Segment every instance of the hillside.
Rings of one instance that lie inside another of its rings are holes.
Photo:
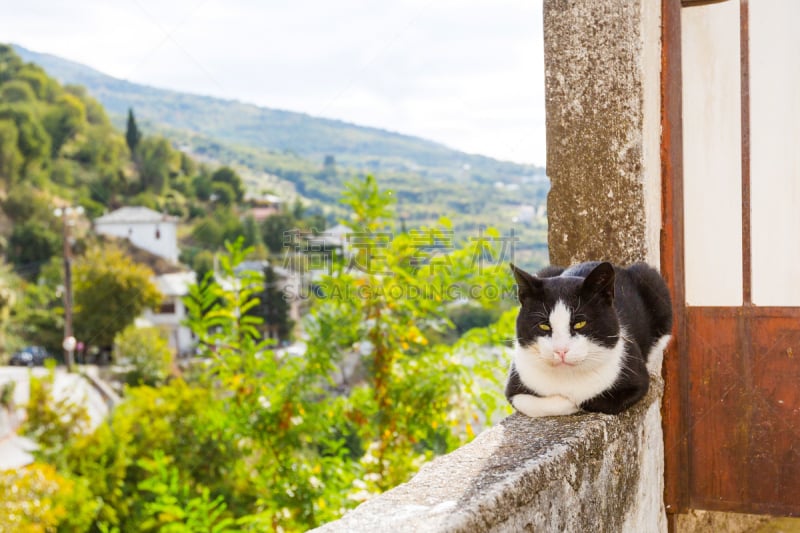
[[[293,112],[277,110],[234,101],[149,87],[111,77],[86,66],[53,55],[34,52],[14,44],[15,51],[25,60],[38,64],[63,83],[83,85],[113,115],[125,115],[131,106],[141,121],[199,133],[226,143],[282,152],[291,152],[319,162],[326,155],[334,155],[339,162],[358,169],[369,170],[421,171],[422,175],[462,182],[474,177],[494,181],[513,176],[543,174],[543,169],[534,166],[498,161],[487,157],[463,153],[434,142],[401,134]]]
[[[293,112],[275,110],[239,102],[154,88],[114,78],[83,65],[51,55],[33,52],[15,45],[16,52],[26,60],[36,63],[61,82],[85,86],[90,94],[101,102],[118,128],[124,129],[128,109],[132,108],[145,131],[165,136],[177,147],[202,161],[233,166],[239,171],[249,190],[256,193],[271,192],[291,200],[297,194],[306,199],[313,212],[323,214],[331,225],[343,214],[339,201],[344,182],[354,175],[374,174],[382,186],[392,190],[398,203],[398,215],[411,227],[435,223],[442,216],[450,219],[459,238],[474,236],[481,227],[495,227],[504,235],[513,230],[519,239],[516,249],[521,255],[516,259],[533,267],[547,263],[545,206],[549,183],[542,168],[495,160],[487,157],[460,152],[428,140]]]

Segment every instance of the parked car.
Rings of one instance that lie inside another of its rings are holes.
[[[9,361],[11,365],[26,366],[35,366],[44,364],[45,360],[53,357],[47,352],[47,350],[40,346],[28,346],[14,353],[11,357]]]

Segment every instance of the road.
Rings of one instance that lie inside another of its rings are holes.
[[[45,377],[48,371],[41,367],[32,368],[0,366],[0,386],[8,382],[16,382],[14,400],[17,410],[9,415],[3,408],[0,414],[0,470],[8,468],[16,468],[29,464],[32,460],[30,453],[33,443],[15,435],[15,430],[24,416],[24,406],[28,401],[30,393],[30,376]],[[63,368],[56,368],[53,392],[55,399],[64,399],[87,406],[92,428],[100,424],[108,414],[109,408],[104,398],[89,380],[78,374],[70,374]]]
[[[93,427],[99,425],[104,419],[109,411],[104,398],[87,379],[76,373],[67,373],[63,366],[55,369],[55,379],[53,389],[55,399],[67,399],[75,403],[86,405]],[[22,406],[28,401],[30,392],[30,375],[42,377],[47,375],[47,369],[40,367],[35,367],[31,369],[24,367],[18,367],[0,366],[0,385],[10,381],[15,381],[16,385],[14,398],[16,406]]]

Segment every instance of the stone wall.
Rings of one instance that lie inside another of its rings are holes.
[[[636,533],[666,531],[666,517],[663,506],[663,443],[661,431],[660,402],[663,386],[659,378],[654,377],[651,389],[645,399],[622,415],[584,414],[536,419],[515,414],[479,435],[473,442],[424,466],[412,480],[361,505],[343,518],[315,530],[321,533],[384,531],[393,533],[494,531],[499,532],[540,531],[576,532],[607,531]]]
[[[566,265],[588,260],[608,260],[621,264],[644,260],[658,268],[661,223],[660,124],[660,2],[649,0],[544,0],[545,81],[547,134],[547,168],[552,186],[548,201],[550,259],[553,264]],[[583,414],[534,420],[516,413],[480,435],[475,441],[427,465],[409,482],[363,504],[342,519],[318,529],[322,532],[385,531],[391,532],[564,531],[663,532],[667,527],[663,498],[663,440],[660,409],[663,382],[655,375],[648,397],[622,415]]]
[[[659,266],[660,211],[660,2],[649,0],[544,0],[545,85],[547,148],[547,172],[552,185],[548,200],[549,246],[551,263],[563,266],[587,260],[608,260],[625,264],[644,260],[655,266]]]

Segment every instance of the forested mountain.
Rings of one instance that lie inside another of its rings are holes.
[[[62,82],[83,85],[102,103],[111,114],[124,115],[132,106],[140,119],[173,128],[195,132],[225,143],[283,152],[292,152],[308,159],[322,161],[325,155],[334,155],[339,162],[351,167],[371,171],[413,171],[425,176],[462,182],[506,179],[510,177],[543,174],[543,169],[532,166],[499,161],[483,156],[467,154],[427,140],[401,134],[293,112],[271,109],[235,101],[177,92],[145,86],[114,78],[86,66],[53,55],[34,52],[15,45],[16,52],[24,59],[40,65]]]
[[[325,228],[325,221],[298,205],[268,219],[266,225],[256,221],[245,197],[245,184],[233,168],[200,162],[174,146],[168,138],[140,130],[133,114],[129,112],[125,134],[113,125],[101,104],[78,85],[62,85],[36,64],[24,62],[9,46],[0,45],[0,250],[9,267],[0,260],[0,341],[0,352],[15,344],[36,343],[57,351],[61,341],[61,315],[51,310],[60,308],[61,267],[65,246],[67,219],[60,220],[55,208],[75,208],[69,222],[71,253],[79,266],[85,257],[104,258],[90,263],[112,264],[113,250],[124,246],[101,240],[89,229],[91,219],[122,206],[145,206],[177,217],[181,224],[180,240],[181,262],[201,272],[209,269],[214,253],[241,237],[259,259],[280,252],[282,232],[290,228]],[[84,329],[97,320],[76,320],[75,333],[85,339],[96,339]],[[127,259],[116,260],[116,265],[129,265],[140,257],[126,251]],[[76,310],[80,313],[81,288],[76,276]]]
[[[518,239],[516,248],[532,266],[546,262],[546,230],[545,207],[549,183],[541,167],[498,161],[487,157],[466,154],[427,140],[298,113],[263,108],[244,103],[153,88],[114,78],[83,65],[51,55],[34,52],[15,46],[21,57],[40,65],[62,82],[82,85],[109,110],[113,123],[124,129],[128,111],[131,107],[145,130],[165,136],[178,148],[204,161],[232,166],[238,170],[249,189],[256,193],[269,192],[291,199],[298,194],[314,212],[323,213],[331,224],[344,214],[338,201],[345,181],[354,175],[372,174],[396,196],[398,216],[410,227],[433,223],[443,216],[450,219],[459,238],[473,237],[480,227],[495,227],[504,233],[514,231]]]

